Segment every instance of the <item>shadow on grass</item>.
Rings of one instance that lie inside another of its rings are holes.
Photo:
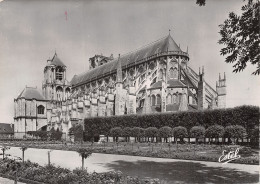
[[[181,161],[164,163],[160,162],[146,161],[129,162],[119,160],[121,161],[116,161],[112,163],[105,164],[105,167],[108,167],[109,169],[118,170],[122,171],[125,174],[132,176],[137,176],[141,178],[158,178],[168,183],[203,183],[201,184],[210,183],[237,183],[235,184],[242,183],[259,183],[259,174],[256,173],[254,174],[229,168],[217,167],[210,167],[204,164],[191,162],[183,162]]]

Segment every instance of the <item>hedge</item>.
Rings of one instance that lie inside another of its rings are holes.
[[[240,107],[222,109],[195,111],[176,112],[166,113],[145,114],[139,115],[135,114],[131,115],[114,116],[106,117],[96,117],[86,118],[84,121],[85,129],[85,133],[90,136],[98,135],[108,135],[111,128],[116,127],[122,127],[120,128],[129,127],[140,127],[145,129],[149,127],[155,127],[159,129],[164,126],[168,126],[172,128],[179,126],[183,126],[189,131],[194,126],[203,126],[206,128],[213,125],[220,125],[224,127],[231,125],[239,125],[244,126],[249,136],[256,126],[259,127],[259,107],[255,106],[238,106]]]

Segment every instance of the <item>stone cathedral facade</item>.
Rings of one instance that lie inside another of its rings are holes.
[[[113,56],[107,57],[100,55],[96,55],[89,59],[89,71],[74,76],[70,82],[66,79],[66,67],[62,61],[58,58],[56,52],[51,60],[47,60],[47,64],[44,70],[44,79],[42,87],[42,95],[37,89],[27,88],[14,100],[15,104],[15,108],[14,127],[16,132],[31,131],[39,130],[45,126],[48,131],[53,127],[67,133],[69,128],[75,124],[81,124],[85,118],[100,116],[109,116],[129,114],[143,114],[180,111],[225,108],[226,104],[226,76],[219,76],[215,89],[208,84],[204,77],[204,67],[197,73],[188,66],[190,61],[188,50],[185,52],[178,46],[169,33],[169,35],[148,45],[127,54],[122,55],[115,58]],[[44,123],[40,124],[36,124],[40,117]],[[31,118],[32,122],[28,123]]]

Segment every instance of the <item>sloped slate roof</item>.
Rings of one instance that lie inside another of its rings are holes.
[[[168,36],[156,41],[137,50],[126,54],[121,56],[120,57],[121,64],[123,68],[127,66],[128,65],[133,64],[145,58],[155,55],[155,54],[170,51],[177,51],[182,52],[181,50],[170,35],[168,35]],[[92,80],[99,77],[107,73],[113,72],[112,73],[116,72],[118,58],[117,58],[112,61],[98,67],[86,72],[73,77],[72,81],[71,79],[71,84],[74,85]]]
[[[162,81],[159,81],[155,83],[148,89],[155,89],[163,87],[162,86]]]
[[[173,80],[169,80],[168,83],[167,81],[168,85],[167,87],[173,88],[176,87],[174,88],[181,87],[185,87],[187,86],[180,81],[175,79],[171,79]]]
[[[12,130],[11,124],[5,123],[0,123],[0,133],[13,133],[13,128]]]
[[[41,93],[36,89],[38,88],[26,87],[20,94],[17,98],[17,99],[22,98],[24,98],[28,100],[36,99],[37,100],[42,100],[44,101],[45,99]]]
[[[56,53],[55,53],[52,59],[51,59],[49,64],[52,65],[65,67],[66,66],[58,57]]]

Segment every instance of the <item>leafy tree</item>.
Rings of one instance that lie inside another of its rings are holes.
[[[196,3],[197,4],[200,6],[205,6],[206,2],[205,1],[207,0],[197,0]]]
[[[154,137],[157,137],[158,133],[158,129],[155,127],[149,127],[145,129],[145,135],[146,137],[151,138],[151,142],[154,142]]]
[[[139,141],[140,137],[142,137],[143,131],[143,129],[139,127],[133,127],[132,132],[132,136],[135,137],[135,141],[136,143],[138,139]]]
[[[236,63],[233,65],[234,69],[233,72],[237,73],[238,72],[243,71],[246,67],[248,62],[253,65],[257,65],[255,70],[252,74],[256,75],[260,75],[260,46],[259,48],[260,42],[260,37],[259,33],[260,29],[259,18],[260,17],[259,10],[260,4],[259,0],[248,0],[246,5],[242,6],[241,10],[243,11],[241,17],[233,12],[229,13],[229,18],[225,20],[223,24],[219,25],[221,38],[218,43],[226,46],[220,50],[222,56],[227,56],[224,62],[231,63]]]
[[[90,156],[91,156],[92,152],[93,153],[91,149],[83,148],[79,148],[77,151],[82,158],[82,170],[84,170],[84,160]]]
[[[83,127],[80,125],[76,125],[72,126],[69,130],[68,134],[70,135],[68,136],[73,136],[74,134],[74,140],[77,141],[82,141],[83,139]]]
[[[118,137],[122,136],[122,128],[120,127],[115,127],[111,129],[110,130],[110,134],[114,139],[115,137],[115,141],[118,142]]]
[[[246,129],[243,127],[239,125],[231,125],[226,127],[225,128],[225,134],[224,132],[225,137],[232,138],[233,138],[235,143],[236,143],[239,138],[244,138],[246,134]]]
[[[22,151],[22,160],[24,164],[24,152],[29,148],[25,146],[23,146],[20,148]]]
[[[61,130],[60,132],[58,128],[55,132],[55,128],[54,130],[53,126],[49,133],[50,140],[61,140],[62,134]]]
[[[191,128],[190,132],[190,136],[196,138],[196,144],[199,138],[204,138],[205,136],[205,128],[202,126],[195,126]]]
[[[126,142],[129,142],[130,140],[130,138],[132,134],[132,128],[128,127],[125,127],[122,131],[122,135],[126,138]]]
[[[259,126],[255,126],[254,129],[252,129],[250,134],[249,137],[251,140],[255,140],[257,143],[259,139]]]
[[[5,152],[5,151],[10,149],[10,147],[6,146],[1,146],[1,147],[3,158],[4,160]]]
[[[185,127],[179,126],[178,127],[174,127],[172,131],[173,131],[173,135],[175,138],[180,138],[180,139],[183,143],[183,138],[187,137],[188,135],[187,129]],[[176,145],[177,143],[177,139],[176,140]]]
[[[172,137],[173,131],[172,133],[172,128],[168,126],[163,126],[165,127],[161,127],[159,130],[159,134],[158,132],[159,136],[159,137],[164,138],[166,142],[169,140],[166,140],[170,137]]]
[[[209,127],[208,127],[205,132],[206,137],[211,138],[219,138],[223,137],[224,133],[224,127],[219,125],[213,125]]]

